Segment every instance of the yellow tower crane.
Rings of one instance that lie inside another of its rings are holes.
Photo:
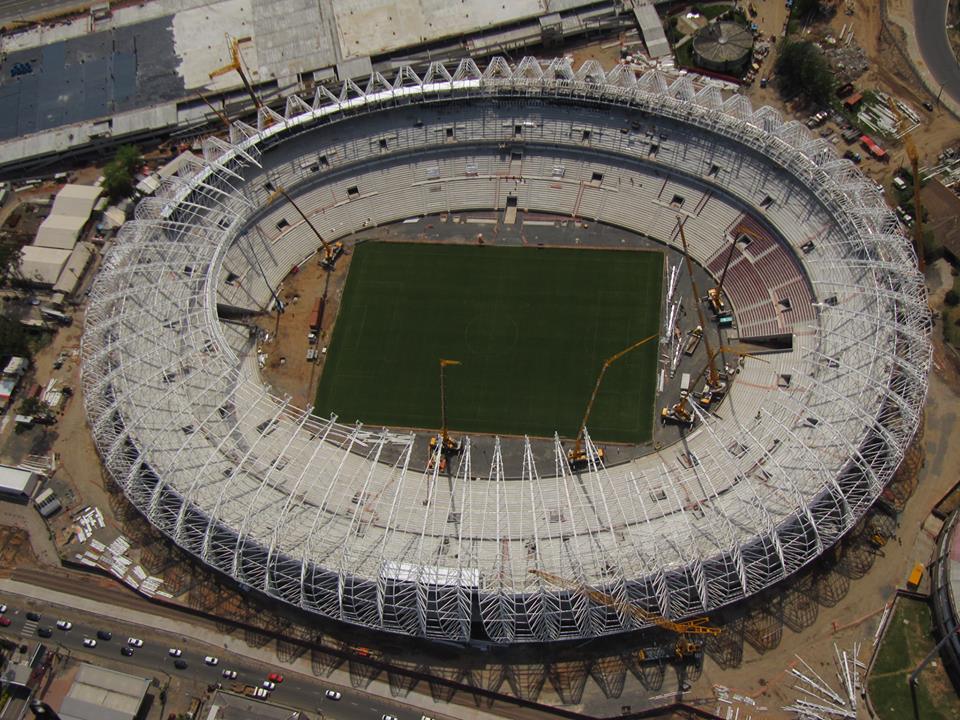
[[[627,354],[659,336],[654,334],[629,346],[609,357],[603,362],[594,387],[585,410],[583,418],[578,428],[574,448],[567,453],[568,462],[571,468],[581,467],[587,463],[589,457],[583,447],[583,439],[587,422],[590,416],[600,386],[607,369],[615,362]],[[603,460],[603,450],[598,448],[598,459]]]
[[[913,240],[918,269],[922,274],[925,270],[925,260],[923,246],[923,210],[920,197],[921,181],[919,169],[919,158],[917,149],[913,140],[912,130],[903,133],[902,138],[907,156],[910,162],[913,179],[913,194],[914,216]],[[903,114],[892,95],[888,97],[888,105],[896,118],[899,127],[903,123]]]
[[[552,573],[530,568],[530,573],[559,588],[581,593],[596,604],[611,608],[644,624],[651,624],[679,635],[676,651],[679,658],[698,650],[699,646],[686,640],[686,635],[709,636],[718,637],[722,632],[721,628],[709,625],[709,618],[702,617],[681,621],[674,621],[603,592],[579,582],[561,577]]]

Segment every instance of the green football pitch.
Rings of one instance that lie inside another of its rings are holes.
[[[574,437],[604,359],[659,330],[663,258],[660,252],[367,242],[356,246],[317,395],[315,412],[322,417],[335,412],[342,423],[362,420],[365,425],[436,429],[440,427],[439,359],[459,360],[460,364],[445,368],[448,425],[451,431],[517,435]],[[651,438],[659,345],[655,339],[622,358],[607,371],[587,427],[595,441],[639,443]]]

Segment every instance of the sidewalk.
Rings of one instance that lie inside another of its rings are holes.
[[[177,635],[184,642],[201,642],[263,664],[270,668],[279,668],[285,673],[298,673],[315,680],[321,679],[313,671],[309,651],[290,663],[282,661],[270,650],[271,644],[258,648],[249,647],[241,638],[228,637],[191,623],[113,605],[0,577],[0,591],[107,617],[111,619]],[[472,707],[436,702],[430,697],[414,690],[405,698],[397,698],[391,692],[389,685],[378,677],[362,691],[352,686],[348,671],[336,669],[323,678],[325,684],[337,686],[345,691],[367,693],[394,704],[405,705],[414,711],[431,716],[461,720],[502,720],[503,714],[496,714]],[[529,712],[517,706],[518,712]],[[426,690],[426,684],[420,684]]]

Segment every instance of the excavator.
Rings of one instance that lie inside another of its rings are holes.
[[[576,436],[574,448],[567,452],[567,460],[571,470],[577,470],[586,466],[590,458],[587,451],[582,444],[587,422],[589,418],[599,389],[605,373],[612,364],[627,354],[659,336],[655,334],[638,341],[609,357],[603,362]],[[595,460],[601,462],[604,458],[604,448],[596,448]]]
[[[278,197],[283,197],[297,212],[312,231],[321,243],[321,247],[316,250],[321,257],[320,266],[329,271],[334,269],[336,261],[344,252],[343,242],[338,241],[331,243],[325,240],[307,216],[283,187],[276,186],[267,201],[268,206]]]
[[[449,435],[446,418],[445,368],[449,366],[462,365],[460,361],[449,359],[439,358],[440,376],[441,416],[441,433],[431,437],[429,442],[430,456],[427,468],[432,470],[437,457],[436,449],[439,442],[441,449],[439,460],[440,472],[445,472],[448,457],[459,453],[463,446]]]
[[[722,632],[721,628],[710,626],[708,617],[701,617],[683,621],[673,621],[658,614],[647,611],[625,600],[621,600],[582,583],[561,577],[552,573],[536,569],[529,569],[530,573],[559,588],[583,594],[591,601],[599,605],[611,608],[620,613],[636,620],[645,625],[651,624],[678,635],[675,651],[679,659],[702,650],[702,643],[691,642],[687,640],[687,635],[718,637]]]

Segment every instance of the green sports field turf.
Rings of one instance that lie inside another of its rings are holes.
[[[555,430],[563,437],[574,437],[604,358],[659,330],[663,257],[660,252],[389,243],[361,243],[355,249],[337,321],[317,395],[315,412],[323,417],[334,411],[342,422],[420,428],[440,427],[439,358],[456,359],[463,364],[446,368],[448,426],[452,431],[552,436]],[[588,426],[595,441],[640,443],[650,439],[659,347],[656,338],[615,363],[606,374]]]

